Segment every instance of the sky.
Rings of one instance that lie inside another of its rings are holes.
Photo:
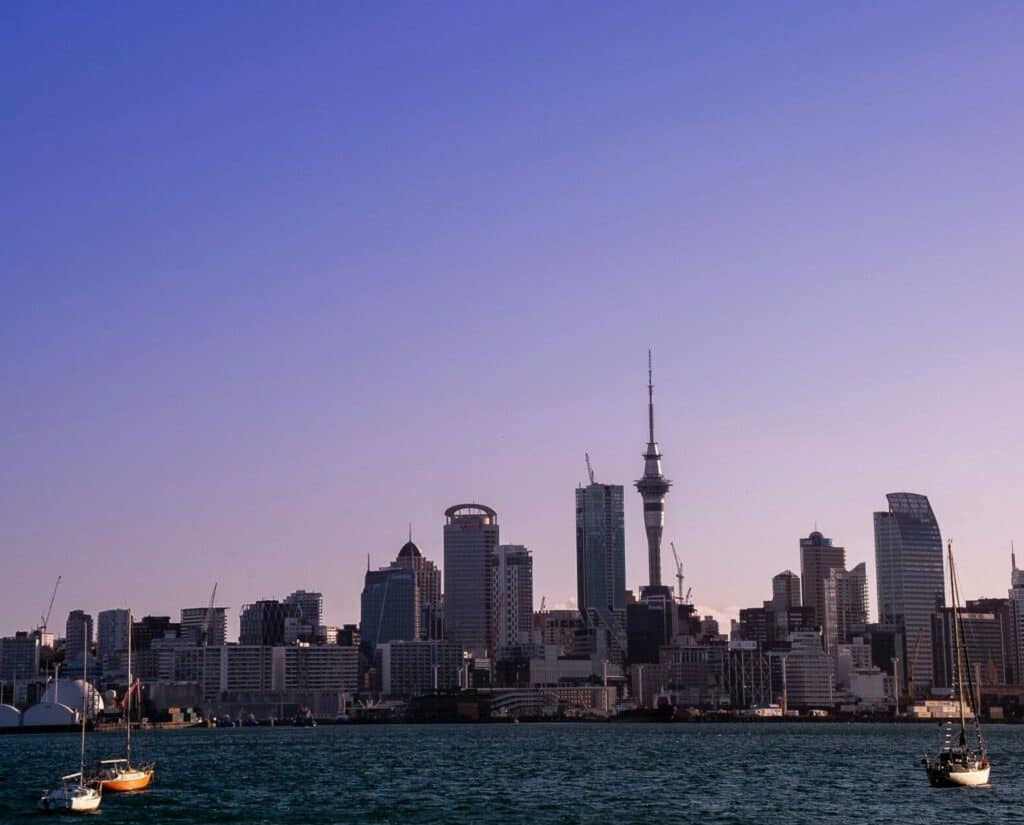
[[[873,515],[897,489],[928,494],[945,538],[953,538],[965,597],[1006,595],[1012,539],[1024,540],[1021,427],[1024,293],[1024,105],[1024,10],[1019,3],[224,3],[5,3],[0,10],[0,465],[0,634],[38,625],[58,574],[63,576],[50,624],[62,632],[68,611],[130,606],[138,614],[170,615],[207,602],[214,581],[235,628],[241,604],[303,588],[322,591],[327,623],[358,622],[363,570],[391,561],[408,535],[440,566],[445,508],[474,500],[497,508],[502,540],[533,550],[536,602],[571,606],[576,594],[573,489],[586,479],[586,451],[601,482],[627,485],[627,586],[646,583],[646,550],[637,480],[646,439],[646,355],[654,350],[656,429],[673,486],[666,500],[664,578],[674,573],[667,541],[675,541],[697,606],[725,620],[771,596],[770,576],[799,564],[798,540],[816,526],[846,548],[849,566],[865,560],[874,601]]]

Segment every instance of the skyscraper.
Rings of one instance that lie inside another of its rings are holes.
[[[532,642],[533,606],[533,570],[531,554],[524,545],[499,545],[496,552],[493,571],[494,597],[496,612],[496,643],[499,656],[513,648],[525,647]]]
[[[627,649],[625,616],[626,612],[624,513],[624,494],[622,485],[606,485],[595,482],[585,487],[578,487],[575,492],[576,518],[578,607],[589,629],[598,636],[611,660],[622,661]]]
[[[889,511],[874,513],[876,568],[879,618],[881,623],[903,625],[909,661],[904,664],[908,685],[916,694],[927,691],[932,681],[933,663],[931,632],[931,616],[936,609],[945,605],[942,536],[927,496],[902,492],[888,494]]]
[[[832,568],[825,582],[824,591],[824,609],[821,623],[826,650],[835,655],[838,644],[845,644],[851,641],[854,627],[866,625],[868,617],[867,594],[866,565],[862,562],[849,571],[839,568]]]
[[[815,623],[822,628],[825,624],[825,584],[832,569],[845,569],[845,548],[832,545],[832,540],[815,529],[807,538],[800,540],[801,573],[804,606],[812,609]]]
[[[418,639],[420,634],[420,607],[415,570],[392,565],[375,571],[367,570],[361,598],[360,638],[362,651],[372,662],[375,649],[381,644],[396,640],[410,641]]]
[[[93,617],[81,610],[74,610],[69,613],[66,624],[65,643],[66,657],[70,659],[81,657],[86,643],[91,647],[93,636]]]
[[[642,498],[643,502],[644,522],[648,545],[649,586],[661,586],[661,544],[664,522],[664,500],[672,482],[664,477],[661,466],[661,455],[654,434],[653,381],[652,374],[651,353],[649,349],[649,381],[648,385],[649,397],[649,439],[646,452],[643,456],[645,463],[643,477],[634,483]]]
[[[1015,684],[1024,684],[1024,570],[1019,570],[1016,565],[1015,553],[1011,551],[1011,587],[1009,591],[1009,609],[1011,629],[1011,643],[1009,653],[1011,675]]]
[[[492,568],[499,535],[496,511],[486,505],[474,504],[459,504],[445,510],[446,523],[444,527],[444,607],[447,638],[463,647],[477,657],[488,657],[494,654],[495,636]]]
[[[278,646],[286,643],[286,618],[299,619],[299,609],[297,605],[284,603],[274,599],[263,599],[243,606],[240,612],[240,628],[239,641],[241,645],[262,646]]]
[[[218,647],[226,644],[226,612],[227,608],[214,606],[211,611],[208,607],[182,608],[180,612],[180,624],[182,637],[187,639],[193,644],[200,645],[204,643],[203,628],[207,621],[207,615],[209,611],[209,622],[207,626],[205,643],[210,647]]]
[[[97,620],[97,653],[105,669],[110,668],[110,658],[122,651],[127,650],[129,630],[129,611],[125,609],[109,609],[98,613]]]
[[[776,610],[784,610],[801,607],[800,577],[789,570],[784,570],[772,578],[772,607]]]
[[[323,597],[321,593],[302,590],[297,590],[283,600],[284,604],[294,605],[299,609],[298,617],[302,624],[306,625],[311,629],[311,633],[315,633],[318,627],[322,624],[323,602]]]
[[[419,638],[434,638],[441,606],[442,590],[442,580],[441,573],[433,562],[427,559],[412,540],[411,529],[409,539],[401,548],[395,561],[391,566],[414,570],[416,577],[416,587],[418,592],[420,616],[420,629]]]

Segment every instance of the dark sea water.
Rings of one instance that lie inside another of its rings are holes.
[[[129,796],[108,795],[90,822],[117,823],[531,823],[728,823],[917,822],[998,823],[1024,821],[1024,727],[989,726],[985,729],[994,766],[989,787],[971,790],[930,788],[919,762],[937,743],[937,729],[931,725],[805,724],[550,724],[323,726],[314,729],[262,728],[143,732],[132,740],[137,756],[158,762],[152,790]],[[0,736],[0,823],[38,822],[47,818],[33,809],[38,795],[61,770],[76,770],[78,738],[75,734]],[[87,747],[93,759],[117,754],[121,739],[115,734],[89,734]]]

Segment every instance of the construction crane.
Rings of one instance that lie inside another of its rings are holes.
[[[919,653],[924,631],[922,628],[918,632],[915,641],[912,654],[906,670],[907,691],[908,695],[912,695],[912,688],[914,673]]]
[[[588,475],[590,484],[595,484],[595,474],[590,460],[589,453],[585,453],[585,457]]]
[[[546,595],[542,595],[542,599],[539,608],[538,612],[544,614],[546,607]]]
[[[46,633],[57,591],[62,579],[62,576],[58,575],[52,593],[48,608],[45,616],[41,616],[40,633]]]
[[[214,608],[214,604],[218,583],[215,582],[210,598],[208,607],[201,626],[200,638],[204,647],[207,646],[209,627],[212,621]]]
[[[677,570],[676,574],[678,599],[681,604],[689,604],[692,588],[689,588],[684,596],[682,588],[684,580],[683,566],[679,559],[674,541],[670,541],[670,545],[672,550]]]

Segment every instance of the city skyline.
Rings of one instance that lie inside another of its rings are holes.
[[[536,603],[568,605],[576,592],[572,489],[585,482],[588,451],[602,483],[626,485],[626,586],[635,592],[648,579],[646,541],[635,481],[647,434],[645,350],[657,359],[657,434],[671,491],[665,500],[665,544],[676,542],[699,610],[726,619],[761,601],[772,575],[799,565],[795,541],[817,527],[846,549],[849,565],[867,561],[871,616],[877,616],[872,515],[894,490],[926,494],[958,554],[963,592],[972,599],[1004,593],[1012,540],[1021,540],[1021,268],[1019,147],[1024,129],[1018,98],[1020,10],[985,4],[967,9],[937,4],[925,19],[918,10],[818,9],[788,17],[770,8],[550,9],[393,10],[291,9],[3,9],[1,65],[20,81],[4,90],[12,127],[0,137],[6,263],[0,317],[3,469],[0,473],[0,629],[6,634],[38,624],[58,573],[64,576],[53,614],[124,607],[161,616],[204,604],[215,581],[235,629],[241,605],[306,587],[322,591],[328,623],[356,622],[367,551],[376,568],[395,558],[410,522],[423,555],[443,565],[443,511],[457,501],[484,501],[498,510],[507,538],[531,549]]]

